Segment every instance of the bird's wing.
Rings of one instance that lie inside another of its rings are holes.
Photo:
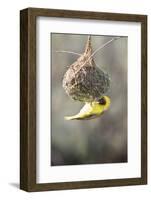
[[[83,119],[90,118],[88,117],[93,115],[94,114],[91,115],[92,109],[91,105],[89,104],[91,103],[86,103],[84,106],[77,115],[66,117],[64,118],[67,120],[71,120],[78,119],[76,120],[81,119]]]

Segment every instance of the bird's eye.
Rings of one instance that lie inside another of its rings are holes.
[[[105,105],[106,103],[106,101],[104,97],[102,97],[102,98],[98,100],[99,104],[101,105]]]

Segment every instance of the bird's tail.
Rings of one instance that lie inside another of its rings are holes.
[[[77,118],[76,114],[75,116],[65,116],[64,119],[67,120],[76,120]]]

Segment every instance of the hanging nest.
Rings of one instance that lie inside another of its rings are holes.
[[[78,60],[71,65],[70,65],[67,71],[64,76],[63,81],[63,87],[66,93],[74,100],[76,100],[84,102],[90,102],[95,101],[101,98],[108,90],[110,86],[110,80],[108,74],[103,71],[99,68],[96,65],[93,59],[92,55],[91,36],[88,36],[88,38],[84,53],[77,59]]]

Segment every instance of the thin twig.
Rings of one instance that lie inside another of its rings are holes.
[[[117,38],[113,38],[104,44],[102,45],[92,53],[89,57],[81,67],[82,67],[94,56],[97,52],[105,47],[115,40],[119,39],[121,37],[115,37]]]
[[[91,57],[93,57],[97,52],[105,47],[115,40],[119,39],[121,37],[115,37],[117,38],[113,38],[104,44],[99,47],[99,48],[94,51],[88,59]]]
[[[66,51],[62,50],[63,51],[56,51],[54,52],[61,53],[68,53],[80,56],[83,55],[75,52],[70,51]]]

